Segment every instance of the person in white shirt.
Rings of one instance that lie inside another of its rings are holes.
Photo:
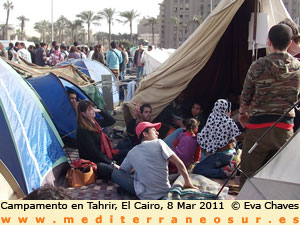
[[[32,63],[31,55],[29,51],[26,48],[25,44],[22,41],[19,45],[19,49],[17,53],[18,57],[20,57],[28,62]]]

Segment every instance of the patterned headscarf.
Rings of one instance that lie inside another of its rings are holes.
[[[228,144],[230,140],[237,136],[241,133],[238,128],[234,121],[229,117],[228,113],[231,109],[231,103],[228,101],[223,99],[219,99],[215,104],[212,112],[209,116],[205,126],[201,131],[201,132],[197,134],[197,141],[201,147],[210,153],[214,153],[220,148],[224,147]]]

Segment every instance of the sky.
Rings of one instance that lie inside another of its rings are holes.
[[[156,17],[159,13],[159,3],[163,2],[163,0],[80,0],[53,0],[53,19],[54,23],[62,14],[68,19],[72,21],[76,19],[76,15],[86,10],[90,10],[96,13],[106,8],[115,8],[117,12],[128,11],[134,9],[141,15],[134,21],[133,28],[133,33],[137,32],[137,22],[144,17],[150,16],[151,17]],[[10,13],[9,19],[9,23],[17,25],[20,23],[16,18],[23,15],[30,20],[25,25],[25,31],[27,35],[37,35],[33,29],[34,23],[43,20],[47,20],[51,22],[51,0],[10,0],[8,1],[13,2],[14,8]],[[129,33],[129,24],[121,24],[115,21],[111,32],[117,34],[120,33]],[[101,26],[92,26],[93,34],[99,31],[108,33],[108,26],[106,20],[100,20]],[[5,23],[6,17],[6,12],[3,7],[3,5],[6,0],[0,0],[0,24]]]

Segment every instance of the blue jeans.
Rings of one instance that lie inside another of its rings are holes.
[[[119,75],[120,78],[118,79],[123,80],[125,79],[126,71],[127,70],[124,70],[120,72],[120,77]]]
[[[129,70],[127,70],[127,74],[132,75],[132,69],[133,63],[132,62],[128,62],[127,67]]]
[[[127,173],[120,169],[115,169],[112,174],[112,181],[116,183],[122,188],[131,194],[135,196],[136,196],[136,194],[134,188],[134,177],[128,173]]]
[[[221,152],[210,155],[202,161],[196,165],[193,171],[194,174],[198,174],[211,178],[226,178],[226,175],[223,168],[227,165],[229,165],[232,159],[233,155],[229,155],[222,153],[219,153]]]
[[[174,147],[173,144],[176,139],[179,135],[181,133],[184,131],[184,128],[179,128],[177,129],[172,133],[164,139],[164,141],[170,148]]]
[[[144,66],[137,66],[136,69],[137,77],[141,77],[139,76],[143,75],[144,70]]]

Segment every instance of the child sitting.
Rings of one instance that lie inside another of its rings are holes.
[[[200,161],[201,151],[199,144],[197,143],[196,134],[198,131],[199,122],[196,119],[192,118],[187,120],[185,125],[186,129],[186,132],[181,133],[174,142],[174,146],[172,149],[179,158],[183,161],[184,165],[185,165],[187,169],[192,163]],[[170,164],[169,169],[169,173],[176,173],[177,171],[175,165]]]
[[[235,153],[234,146],[234,138],[240,135],[240,131],[235,123],[230,117],[231,107],[231,103],[228,101],[223,99],[219,99],[215,104],[212,112],[209,117],[205,126],[202,130],[197,136],[197,140],[201,148],[205,149],[207,153],[211,153],[209,156],[195,166],[193,173],[203,175],[210,178],[225,178],[230,175],[231,170],[227,170],[228,167],[224,170],[224,166],[225,167],[230,165],[232,159]]]

